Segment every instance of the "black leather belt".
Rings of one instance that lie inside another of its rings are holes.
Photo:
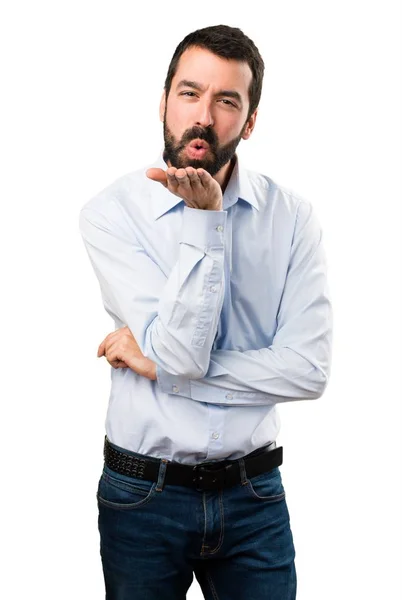
[[[224,487],[230,487],[241,482],[240,467],[239,459],[227,460],[201,463],[194,465],[189,465],[171,461],[167,462],[164,482],[167,484],[180,485],[194,488],[200,491],[210,489],[218,489]],[[105,464],[112,470],[124,475],[157,482],[161,460],[153,457],[125,452],[121,451],[111,444],[105,435],[104,454]],[[247,478],[261,474],[281,465],[283,461],[283,447],[276,447],[276,443],[275,442],[258,449],[243,457]]]

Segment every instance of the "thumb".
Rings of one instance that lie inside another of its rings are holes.
[[[159,168],[151,168],[146,171],[146,176],[151,179],[155,181],[160,183],[166,187],[167,187],[167,177],[166,172]]]

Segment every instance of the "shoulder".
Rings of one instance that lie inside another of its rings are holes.
[[[139,219],[141,215],[149,210],[150,204],[148,201],[150,196],[150,181],[146,176],[146,171],[150,165],[143,167],[125,174],[116,179],[89,199],[81,208],[79,214],[79,219],[80,223],[88,221],[92,223],[120,226],[125,229],[134,221]]]
[[[110,210],[112,206],[118,203],[123,204],[129,200],[132,201],[143,193],[148,191],[148,179],[145,174],[148,166],[127,173],[121,176],[112,182],[93,196],[82,206],[81,211],[92,211],[104,213],[105,210]]]
[[[262,173],[248,169],[244,169],[251,187],[258,201],[261,208],[274,212],[278,211],[296,219],[300,213],[308,212],[312,210],[312,204],[305,198],[291,189],[278,183],[270,177]]]

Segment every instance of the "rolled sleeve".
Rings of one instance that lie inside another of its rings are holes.
[[[166,389],[176,387],[177,393],[197,401],[219,404],[247,406],[265,404],[269,405],[294,400],[318,399],[323,393],[327,386],[330,373],[333,323],[331,302],[326,273],[326,258],[323,247],[321,229],[309,203],[303,201],[299,207],[295,229],[288,272],[277,320],[278,326],[271,346],[242,352],[233,350],[212,350],[209,368],[204,378],[193,381],[176,381],[172,378],[162,380]]]

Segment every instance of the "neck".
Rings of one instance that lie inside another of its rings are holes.
[[[234,157],[225,165],[218,172],[214,177],[214,178],[220,185],[222,189],[222,193],[224,192],[230,179],[233,169],[236,163],[236,156],[232,156]]]

